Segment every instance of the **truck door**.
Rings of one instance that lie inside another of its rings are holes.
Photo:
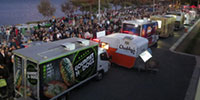
[[[27,96],[32,98],[35,99],[39,98],[39,85],[38,87],[39,83],[38,84],[39,80],[39,76],[37,64],[31,61],[27,60],[26,63],[26,83],[25,81],[26,85],[26,93],[25,93]]]
[[[108,55],[106,51],[106,50],[99,48],[98,55],[99,55],[98,58],[98,65],[97,70],[99,71],[104,70],[102,71],[107,72],[109,68],[110,64]]]

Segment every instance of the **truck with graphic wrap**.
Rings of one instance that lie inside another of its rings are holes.
[[[159,37],[157,33],[156,32],[156,31],[158,27],[158,23],[155,21],[149,21],[146,19],[135,19],[137,20],[132,20],[124,21],[122,24],[122,28],[121,32],[123,33],[135,35],[143,37],[148,39],[149,43],[149,46],[151,46],[155,44],[157,44],[158,39]]]
[[[20,96],[24,99],[30,98],[34,100],[59,100],[65,98],[66,94],[67,93],[76,87],[89,80],[95,77],[99,80],[103,78],[103,74],[108,71],[110,64],[109,60],[108,55],[105,49],[99,47],[98,43],[88,40],[77,38],[70,38],[53,42],[43,43],[40,45],[33,46],[26,48],[13,51],[14,55],[14,74],[15,90],[16,94]]]

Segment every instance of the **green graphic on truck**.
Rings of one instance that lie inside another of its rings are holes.
[[[71,54],[65,56],[46,63],[40,65],[40,98],[44,98],[42,100],[50,99],[51,98],[63,92],[74,85],[80,82],[93,75],[97,72],[97,52],[98,46],[93,47],[89,48],[79,51],[75,52]]]

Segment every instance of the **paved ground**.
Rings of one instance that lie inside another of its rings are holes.
[[[186,56],[173,53],[168,50],[160,49],[153,49],[153,54],[155,58],[159,60],[160,66],[160,70],[157,74],[146,72],[137,72],[136,70],[123,68],[118,66],[113,66],[110,70],[105,76],[104,79],[98,82],[91,81],[78,88],[71,92],[69,99],[72,100],[184,100],[185,95],[193,72],[194,67],[196,63],[195,57]]]
[[[175,50],[176,51],[180,52],[184,52],[189,53],[195,55],[200,55],[199,49],[200,51],[200,47],[199,45],[200,41],[199,36],[200,38],[199,31],[200,23],[196,24],[196,25],[187,36],[185,39],[184,38],[182,42],[180,42],[180,43]]]
[[[200,100],[200,78],[198,77],[199,80],[198,81],[197,89],[195,99],[193,100]],[[197,68],[200,69],[200,57],[196,57],[197,61]],[[200,73],[200,70],[199,71]]]
[[[98,82],[92,81],[89,82],[71,92],[69,99],[72,100],[94,100],[92,99],[99,100],[184,100],[189,87],[194,68],[196,64],[196,60],[195,57],[188,56],[174,53],[168,50],[184,33],[185,35],[185,30],[181,30],[174,32],[174,36],[166,38],[161,38],[158,42],[158,49],[153,48],[153,54],[155,58],[159,61],[160,65],[160,71],[155,74],[147,72],[138,72],[132,69],[131,70],[117,66],[111,67],[110,71],[106,75],[103,80]]]
[[[182,30],[176,31],[175,30],[174,35],[167,38],[160,38],[158,42],[158,47],[156,48],[161,48],[168,49],[182,36],[185,32],[185,31],[183,28]]]

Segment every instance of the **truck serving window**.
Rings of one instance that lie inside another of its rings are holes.
[[[100,59],[103,60],[109,60],[109,58],[106,52],[100,54]]]
[[[140,26],[138,26],[131,24],[123,24],[123,33],[133,34],[138,35],[139,35],[140,31]]]

